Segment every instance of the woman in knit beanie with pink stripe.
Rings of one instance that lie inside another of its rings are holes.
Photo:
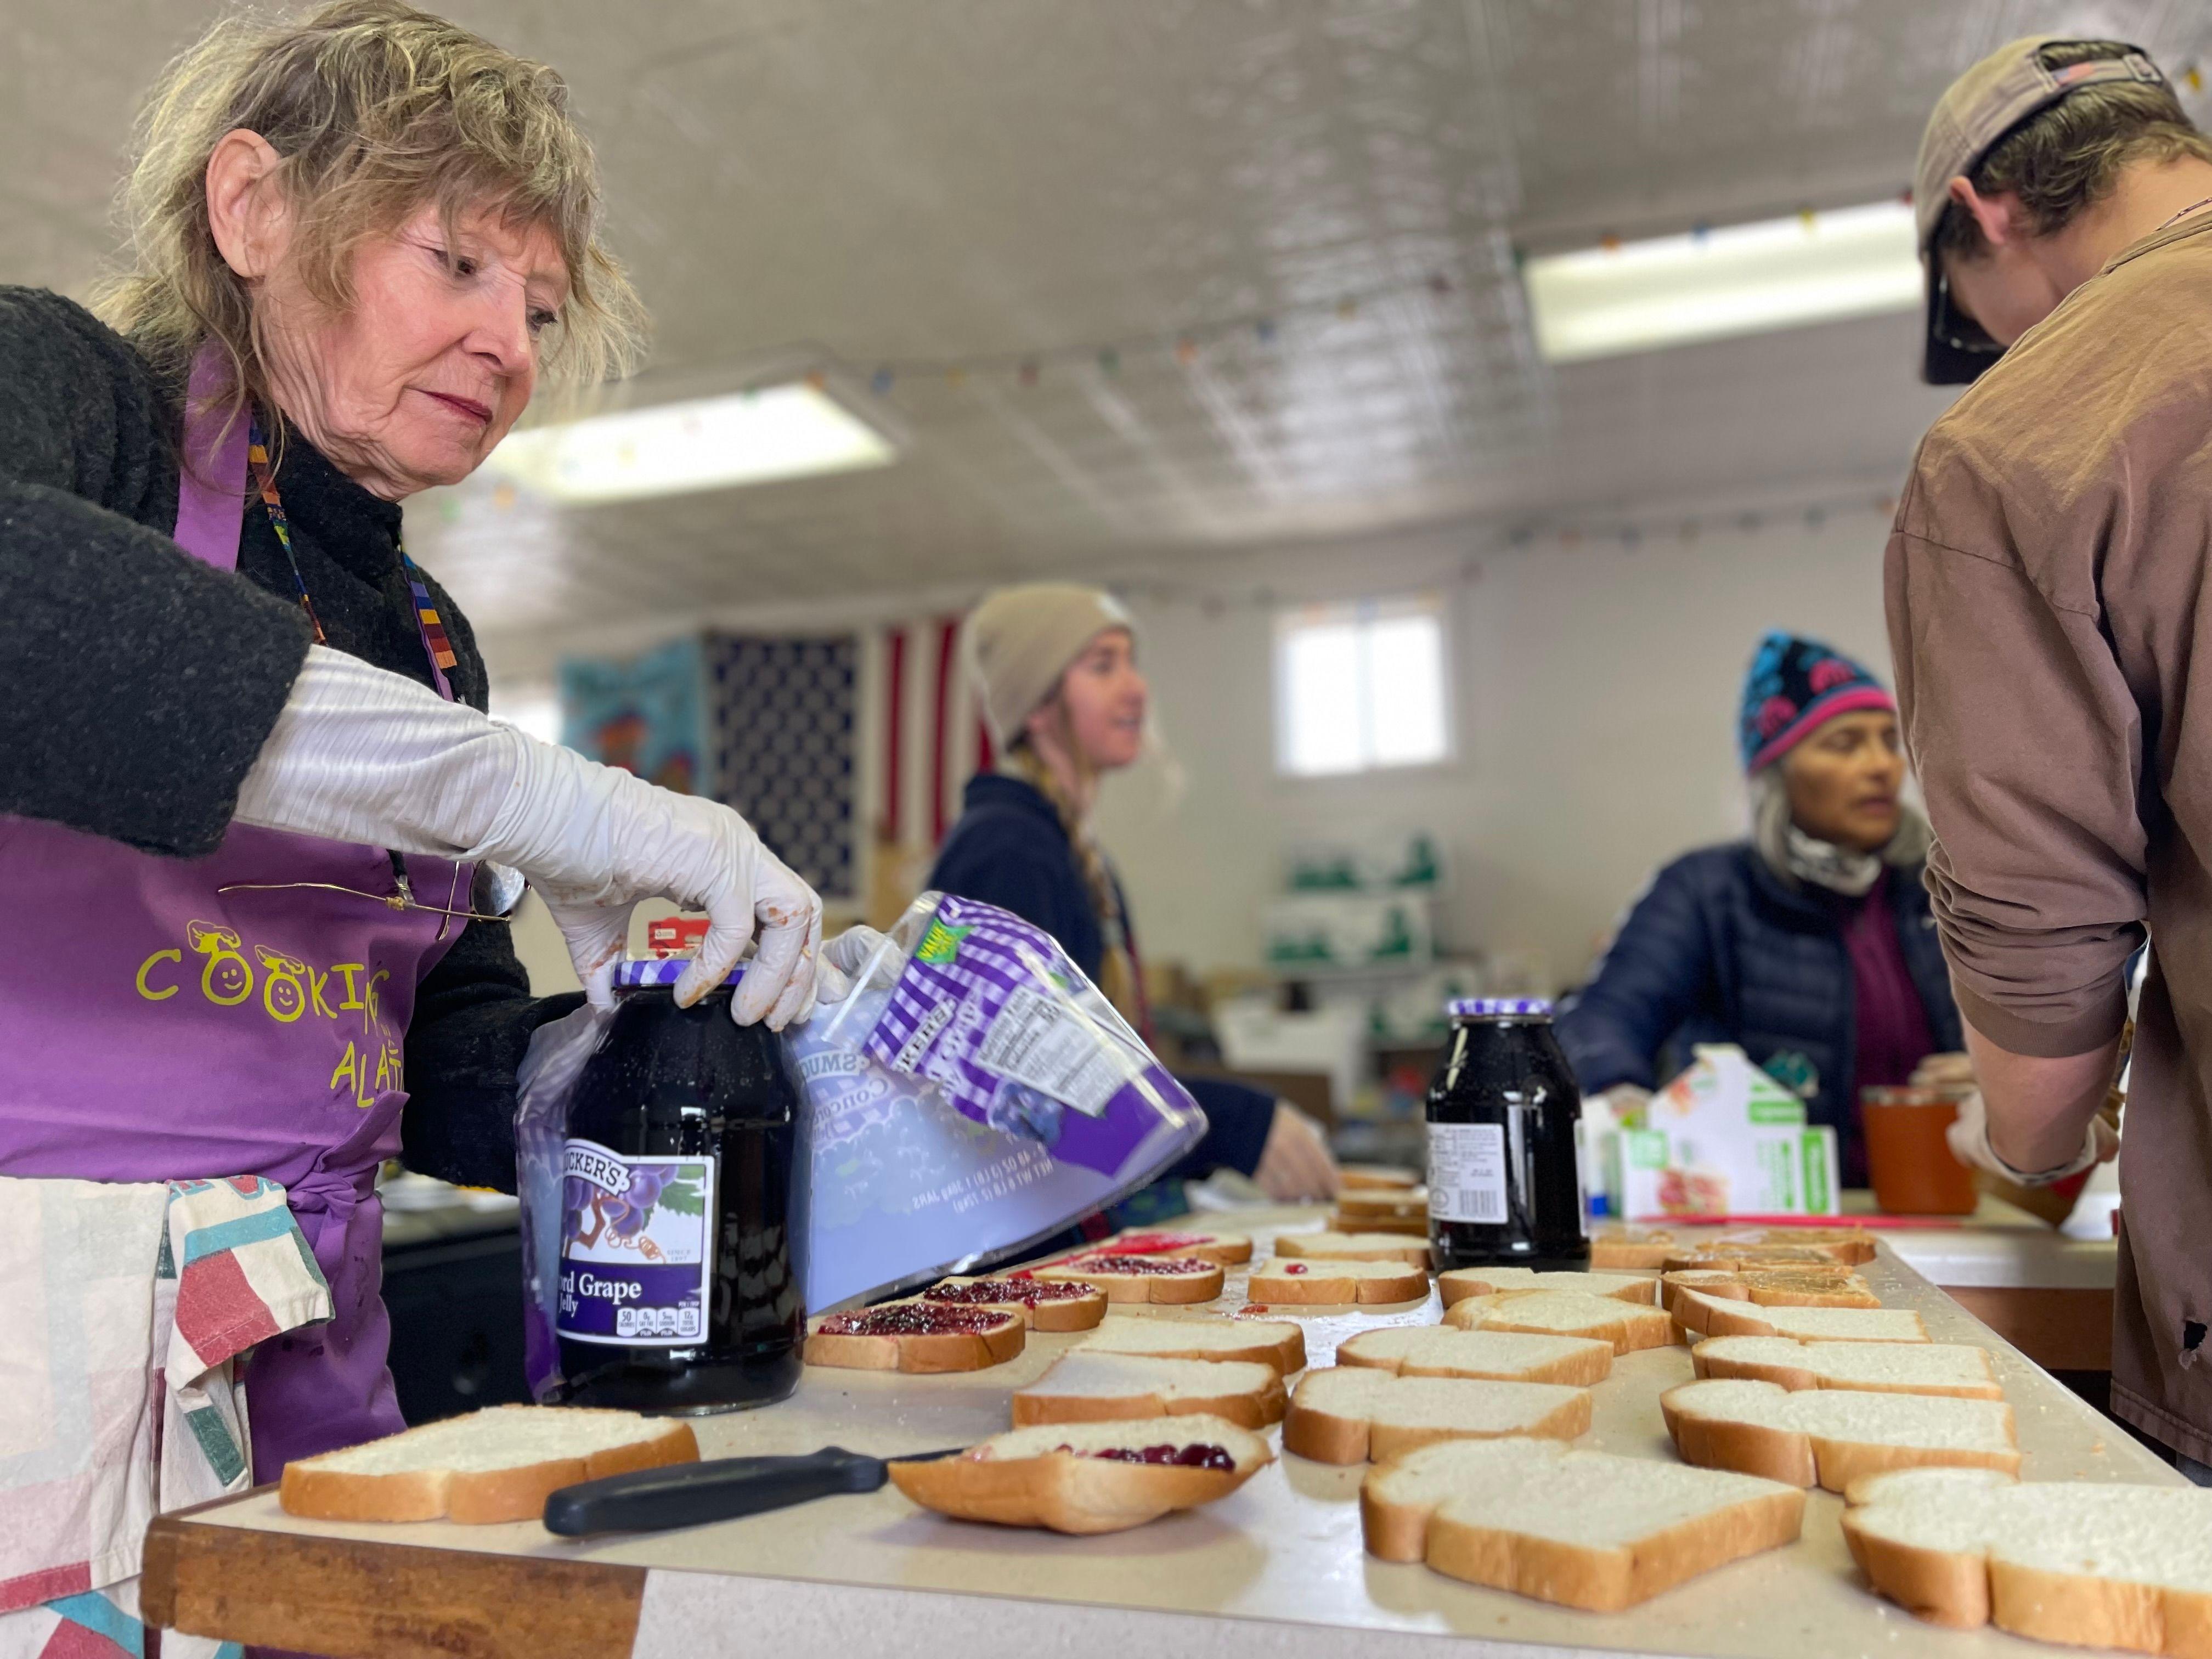
[[[1838,1128],[1845,1185],[1866,1184],[1856,1102],[1862,1087],[1905,1083],[1932,1061],[1949,1066],[1963,1036],[1922,879],[1929,840],[1924,819],[1901,799],[1906,773],[1893,696],[1861,665],[1818,641],[1774,632],[1762,640],[1746,678],[1736,729],[1752,804],[1750,838],[1688,854],[1662,869],[1632,905],[1586,986],[1565,1003],[1557,1030],[1586,1095],[1614,1094],[1621,1105],[1664,1082],[1697,1042],[1731,1042],[1808,1102],[1810,1120]]]

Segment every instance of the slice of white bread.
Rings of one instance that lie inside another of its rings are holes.
[[[1340,1168],[1340,1190],[1409,1190],[1422,1185],[1421,1176],[1415,1170],[1397,1166],[1367,1164],[1345,1164]]]
[[[1648,1276],[1565,1271],[1540,1273],[1526,1267],[1499,1267],[1449,1270],[1437,1275],[1437,1285],[1443,1305],[1447,1308],[1470,1297],[1530,1291],[1576,1291],[1617,1300],[1650,1304],[1656,1302],[1657,1280]]]
[[[1401,1303],[1419,1299],[1426,1296],[1430,1279],[1425,1268],[1398,1261],[1276,1259],[1254,1267],[1247,1282],[1247,1296],[1254,1301],[1268,1304],[1338,1304]]]
[[[1018,1316],[1029,1328],[1048,1332],[1089,1330],[1098,1325],[1105,1315],[1109,1301],[1103,1289],[1078,1280],[1042,1280],[1033,1278],[996,1276],[980,1278],[949,1278],[921,1293],[921,1300],[999,1309]]]
[[[1335,1260],[1360,1260],[1397,1262],[1427,1268],[1432,1255],[1425,1240],[1393,1233],[1323,1231],[1278,1236],[1273,1249],[1278,1257]]]
[[[1732,1231],[1722,1235],[1717,1242],[1722,1249],[1740,1248],[1753,1251],[1812,1249],[1820,1251],[1834,1261],[1851,1267],[1873,1261],[1878,1253],[1869,1230],[1860,1227],[1786,1226]]]
[[[1340,1214],[1400,1219],[1416,1217],[1425,1225],[1428,1215],[1428,1194],[1425,1185],[1400,1188],[1361,1188],[1340,1191],[1335,1203]]]
[[[1211,1361],[1072,1351],[1054,1363],[1036,1382],[1013,1392],[1011,1412],[1014,1426],[1207,1414],[1255,1429],[1281,1420],[1286,1397],[1281,1376],[1271,1365],[1252,1361]]]
[[[1854,1480],[1897,1468],[1931,1466],[1985,1468],[2016,1474],[2020,1462],[2011,1407],[2002,1401],[1832,1389],[1790,1391],[1768,1382],[1711,1379],[1681,1385],[1662,1395],[1662,1416],[1685,1462],[1841,1492]]]
[[[1103,1352],[1201,1361],[1242,1361],[1265,1364],[1283,1376],[1305,1368],[1306,1356],[1303,1327],[1291,1321],[1271,1321],[1213,1316],[1183,1316],[1114,1315],[1073,1346],[1073,1351]]]
[[[957,1456],[923,1462],[891,1462],[887,1467],[891,1480],[916,1504],[956,1518],[1085,1534],[1119,1531],[1227,1496],[1274,1458],[1265,1439],[1226,1419],[1188,1414],[1167,1425],[1156,1421],[1093,1422],[1024,1428],[996,1436]],[[1122,1460],[1111,1455],[1164,1449],[1218,1449],[1231,1467],[1200,1467]]]
[[[1375,1367],[1340,1367],[1310,1371],[1294,1392],[1284,1424],[1284,1449],[1316,1461],[1341,1464],[1386,1458],[1438,1440],[1519,1435],[1570,1440],[1588,1430],[1591,1419],[1591,1396],[1584,1389],[1551,1384],[1426,1376],[1401,1376]]]
[[[1827,1249],[1814,1245],[1729,1245],[1710,1243],[1682,1245],[1667,1255],[1662,1266],[1665,1271],[1716,1268],[1727,1271],[1760,1267],[1797,1267],[1820,1269],[1848,1270],[1850,1264],[1841,1262]]]
[[[1745,1301],[1712,1297],[1694,1289],[1677,1286],[1670,1311],[1672,1320],[1686,1334],[1700,1338],[1736,1335],[1786,1336],[1805,1340],[1897,1342],[1926,1342],[1929,1339],[1920,1316],[1912,1310],[1765,1306]]]
[[[1545,1382],[1586,1388],[1605,1378],[1612,1370],[1614,1355],[1610,1341],[1486,1329],[1468,1330],[1425,1326],[1366,1331],[1345,1340],[1337,1350],[1337,1364],[1371,1367],[1402,1376],[1425,1376]]]
[[[2212,1490],[2063,1483],[2018,1484],[1993,1471],[1915,1468],[1852,1483],[1842,1529],[1853,1556],[1878,1592],[1934,1623],[1964,1629],[1990,1622],[2015,1635],[2051,1643],[2187,1656],[2212,1652]]]
[[[2003,1398],[1985,1351],[1967,1345],[1804,1341],[1782,1337],[1735,1336],[1706,1339],[1692,1348],[1693,1367],[1699,1378],[1737,1378],[1768,1382],[1789,1389],[1831,1389],[1992,1400]]]
[[[1716,1299],[1747,1301],[1760,1306],[1823,1306],[1878,1308],[1883,1305],[1865,1280],[1848,1268],[1832,1267],[1679,1270],[1665,1273],[1661,1279],[1660,1304],[1671,1309],[1677,1295],[1683,1291],[1694,1291]]]
[[[1583,1337],[1611,1343],[1617,1355],[1670,1345],[1675,1339],[1674,1323],[1662,1310],[1583,1292],[1537,1291],[1464,1298],[1444,1312],[1444,1324],[1458,1329],[1490,1329]]]
[[[1667,1270],[1717,1267],[1725,1269],[1766,1267],[1856,1267],[1874,1260],[1876,1253],[1871,1238],[1855,1229],[1821,1230],[1783,1228],[1758,1232],[1729,1234],[1678,1244],[1660,1264]]]
[[[931,1374],[976,1370],[1006,1362],[1024,1352],[1027,1325],[1021,1313],[994,1306],[972,1307],[910,1298],[826,1316],[815,1322],[801,1350],[805,1363],[810,1365]]]
[[[550,1492],[582,1481],[629,1471],[698,1460],[699,1448],[689,1425],[623,1411],[502,1405],[285,1465],[279,1490],[282,1506],[290,1515],[328,1520],[412,1522],[441,1519],[477,1524],[538,1519]]]
[[[1375,1468],[1363,1480],[1361,1527],[1368,1552],[1390,1561],[1422,1561],[1450,1577],[1559,1604],[1597,1612],[1620,1611],[1727,1563],[1797,1540],[1806,1503],[1802,1490],[1756,1478],[1583,1450],[1543,1440],[1504,1439],[1431,1444]]]
[[[1187,1304],[1212,1300],[1221,1295],[1225,1278],[1221,1265],[1198,1258],[1160,1255],[1124,1255],[1101,1252],[1088,1254],[1034,1269],[1034,1277],[1049,1280],[1079,1280],[1097,1285],[1113,1304]]]
[[[1429,1224],[1425,1212],[1395,1215],[1355,1212],[1339,1208],[1331,1212],[1328,1221],[1330,1230],[1341,1232],[1383,1232],[1423,1241],[1429,1237]]]
[[[1224,1266],[1250,1261],[1255,1252],[1251,1237],[1240,1233],[1168,1227],[1129,1230],[1115,1235],[1094,1247],[1095,1253],[1103,1255],[1170,1255],[1200,1260]]]
[[[1678,1235],[1663,1229],[1618,1225],[1601,1228],[1590,1237],[1590,1267],[1595,1271],[1623,1270],[1656,1271],[1686,1248]]]

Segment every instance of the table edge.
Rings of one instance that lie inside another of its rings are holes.
[[[146,1534],[140,1586],[142,1613],[146,1624],[191,1635],[329,1656],[331,1659],[381,1659],[391,1655],[482,1656],[483,1659],[595,1659],[630,1650],[638,1627],[648,1568],[602,1562],[480,1555],[469,1551],[204,1525],[191,1518],[210,1504],[155,1517]],[[458,1631],[420,1596],[406,1602],[364,1598],[367,1617],[338,1616],[346,1601],[328,1592],[334,1577],[390,1583],[392,1579],[436,1580],[444,1600],[496,1614],[471,1632]],[[224,1558],[220,1571],[194,1574],[220,1540]]]

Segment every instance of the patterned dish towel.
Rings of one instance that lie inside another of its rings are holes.
[[[0,1256],[21,1296],[0,1350],[0,1659],[144,1659],[137,1583],[146,1528],[154,1515],[246,1490],[252,1473],[242,1358],[257,1342],[331,1316],[330,1291],[276,1183],[251,1177],[131,1184],[0,1177]],[[164,1659],[237,1652],[236,1647],[170,1634],[161,1644]]]

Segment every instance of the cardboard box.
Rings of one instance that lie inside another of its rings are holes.
[[[1739,1214],[1833,1214],[1839,1207],[1836,1139],[1832,1128],[1805,1124],[1803,1103],[1788,1093],[1732,1045],[1700,1046],[1696,1062],[1649,1102],[1641,1124],[1622,1127],[1607,1139],[1605,1186],[1611,1213],[1629,1218]]]

